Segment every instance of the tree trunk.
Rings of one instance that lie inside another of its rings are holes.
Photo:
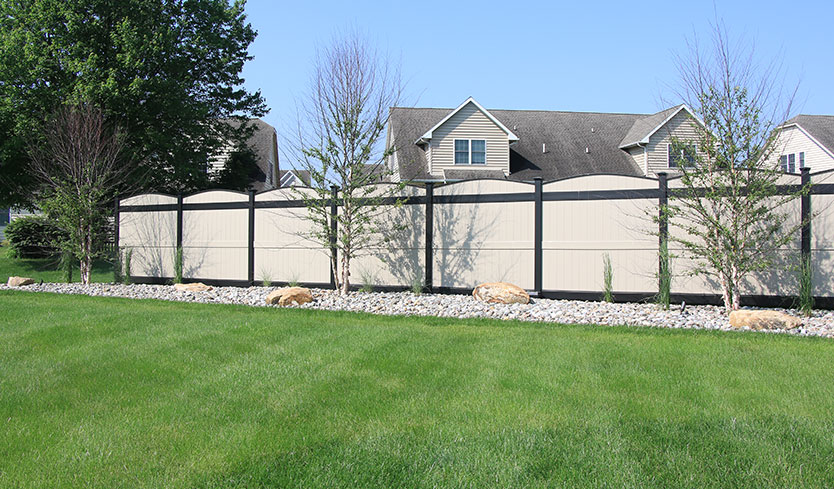
[[[84,234],[82,237],[82,256],[80,260],[80,271],[81,283],[84,285],[89,285],[90,281],[90,273],[92,265],[92,232],[88,225],[84,229]]]
[[[729,277],[723,271],[720,275],[720,278],[722,294],[725,310],[728,314],[732,309],[733,298],[731,282]]]
[[[347,257],[350,250],[348,249],[344,249],[341,255],[341,280],[340,295],[344,296],[348,294],[350,285],[350,263]]]
[[[732,309],[736,310],[740,309],[740,295],[741,275],[738,270],[736,266],[732,268],[733,292],[733,296]]]

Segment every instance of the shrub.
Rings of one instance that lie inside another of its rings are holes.
[[[129,286],[132,282],[131,267],[131,263],[133,251],[132,248],[127,248],[124,253],[124,266],[122,271],[122,275],[123,283]]]
[[[60,268],[62,272],[63,279],[65,283],[72,283],[73,279],[73,270],[76,265],[76,261],[74,256],[69,252],[65,250],[65,251],[61,253],[60,264]]]
[[[59,256],[61,244],[68,239],[67,233],[60,229],[56,222],[43,215],[34,215],[16,219],[7,226],[4,233],[9,242],[11,256],[18,258],[40,258]]]

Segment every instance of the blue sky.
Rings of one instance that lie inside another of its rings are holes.
[[[471,95],[487,108],[650,113],[662,109],[672,97],[677,77],[674,54],[686,52],[686,39],[697,32],[702,41],[708,40],[710,23],[718,13],[732,34],[754,42],[758,56],[765,60],[780,56],[790,84],[800,83],[795,112],[834,115],[834,41],[832,37],[834,5],[831,1],[687,1],[630,2],[626,1],[478,2],[438,1],[403,2],[337,1],[332,2],[249,0],[246,8],[249,20],[260,34],[249,50],[255,57],[244,70],[247,89],[261,89],[272,112],[264,118],[280,130],[294,123],[296,102],[308,85],[316,46],[326,46],[336,31],[352,27],[364,32],[377,47],[399,61],[411,106],[454,107]]]

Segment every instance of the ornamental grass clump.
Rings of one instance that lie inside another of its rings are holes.
[[[614,301],[613,292],[613,271],[609,254],[605,253],[603,256],[603,300],[610,303]]]
[[[179,246],[176,251],[175,257],[174,268],[174,272],[175,276],[174,279],[174,283],[182,283],[183,277],[183,251],[182,246]]]
[[[805,316],[810,316],[814,308],[813,281],[811,256],[803,256],[800,262],[798,282],[799,288],[797,300],[798,304],[798,308]]]

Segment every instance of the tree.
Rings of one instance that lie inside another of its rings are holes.
[[[119,120],[125,135],[125,152],[132,156],[131,160],[143,164],[128,180],[135,183],[137,173],[145,176],[144,189],[171,192],[183,192],[207,187],[206,164],[209,156],[228,141],[244,141],[252,128],[224,122],[229,119],[263,115],[267,109],[260,93],[243,90],[241,74],[245,62],[251,59],[247,50],[257,34],[245,18],[244,1],[212,0],[36,0],[0,2],[0,186],[0,203],[28,203],[35,181],[27,175],[28,159],[27,142],[32,134],[44,137],[42,122],[63,104],[92,103],[101,108],[108,119]]]
[[[331,257],[331,266],[340,294],[349,292],[352,259],[369,247],[384,240],[384,224],[380,218],[382,200],[393,195],[398,186],[385,187],[370,185],[382,181],[390,172],[384,162],[393,150],[380,148],[388,121],[390,107],[397,105],[401,98],[402,87],[398,72],[388,60],[377,54],[359,34],[354,32],[336,38],[328,48],[318,53],[310,91],[306,99],[294,149],[303,166],[310,172],[312,192],[295,190],[305,202],[313,231],[306,235],[323,246],[337,250]],[[330,205],[334,201],[339,207],[335,234],[332,226]]]
[[[241,144],[238,148],[231,152],[225,162],[223,168],[218,171],[211,179],[215,186],[219,188],[233,190],[246,191],[251,189],[251,182],[254,180],[263,180],[266,176],[257,164],[257,157],[251,148]]]
[[[665,213],[672,227],[678,228],[683,233],[672,233],[669,239],[679,245],[694,264],[692,272],[713,277],[720,286],[725,307],[728,311],[739,308],[743,285],[752,273],[770,269],[777,265],[779,249],[795,238],[801,223],[792,222],[787,204],[809,189],[786,193],[778,187],[784,174],[780,170],[775,140],[777,125],[787,119],[794,93],[785,93],[780,83],[779,71],[774,64],[757,66],[751,49],[745,49],[729,39],[725,28],[718,23],[714,28],[711,49],[705,52],[695,43],[691,43],[689,56],[678,60],[682,87],[678,94],[703,122],[703,126],[693,124],[698,134],[697,146],[673,138],[672,151],[678,155],[677,165],[682,187],[671,193]]]
[[[45,125],[46,133],[45,143],[37,140],[30,144],[29,155],[31,160],[30,169],[42,186],[37,203],[58,225],[66,233],[67,239],[60,244],[63,251],[79,261],[81,283],[89,284],[93,260],[104,253],[102,245],[110,215],[110,205],[118,189],[123,188],[123,177],[132,170],[123,157],[125,148],[125,135],[119,128],[108,124],[102,111],[89,104],[62,107]]]

